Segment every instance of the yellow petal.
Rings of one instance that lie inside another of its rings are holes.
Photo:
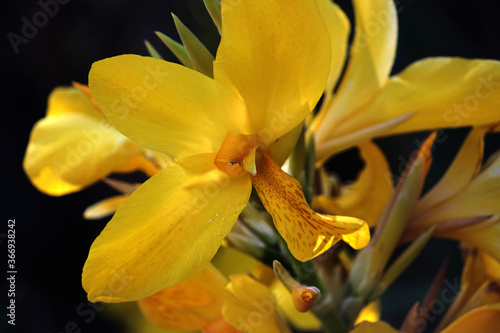
[[[366,321],[362,322],[358,325],[351,331],[349,332],[354,333],[398,333],[399,331],[393,328],[388,324],[386,322],[380,321],[372,323],[372,322],[371,322]]]
[[[497,217],[479,224],[487,228],[475,225],[458,230],[450,234],[446,233],[446,236],[453,234],[453,237],[460,235],[472,240],[478,241],[477,237],[484,233],[484,236],[490,237],[497,234],[500,230],[493,221],[498,219],[498,215],[500,215],[500,205],[498,205],[498,199],[500,196],[500,153],[492,156],[481,172],[457,194],[445,201],[415,216],[411,224],[422,226],[435,224],[443,222],[463,219],[484,216],[497,215]],[[470,235],[464,230],[471,231]],[[488,231],[493,234],[487,235]],[[500,252],[497,257],[500,259]],[[486,229],[482,231],[478,229]],[[476,244],[479,248],[480,244]]]
[[[378,300],[379,301],[374,301],[366,305],[360,312],[357,318],[356,317],[355,325],[356,325],[364,321],[376,323],[380,318],[380,301]]]
[[[239,214],[248,202],[251,189],[250,179],[246,176],[231,178],[216,169],[213,163],[216,154],[195,155],[184,159],[162,171],[148,180],[123,203],[106,227],[93,244],[83,271],[83,285],[91,301],[117,302],[140,299],[193,276],[200,272],[214,256],[224,237],[229,233]]]
[[[450,238],[465,242],[468,246],[474,247],[486,253],[500,262],[500,242],[498,241],[500,238],[500,219],[494,217],[489,220],[470,226],[444,233],[439,235],[439,237]]]
[[[331,45],[331,58],[330,73],[325,90],[327,93],[331,93],[338,79],[343,68],[345,59],[347,54],[347,44],[350,31],[350,24],[347,17],[340,7],[330,0],[317,0],[318,6],[330,37]]]
[[[90,206],[85,210],[83,214],[85,219],[99,219],[113,214],[118,208],[130,195],[120,195],[107,198],[94,204]]]
[[[230,275],[241,273],[250,273],[261,282],[265,283],[269,279],[268,275],[274,277],[274,273],[270,267],[264,265],[256,259],[245,253],[233,248],[222,246],[217,253],[211,262],[219,271],[229,278]]]
[[[324,89],[329,73],[331,47],[329,37],[315,0],[283,0],[275,1],[257,0],[255,1],[243,1],[235,5],[230,1],[222,1],[222,36],[214,65],[214,78],[237,91],[247,106],[250,117],[253,133],[259,134],[267,145],[291,130],[301,122],[308,115],[319,99]]]
[[[68,95],[74,96],[76,108],[65,113],[61,107],[54,114],[43,119],[36,123],[32,131],[23,164],[25,170],[32,183],[41,191],[48,194],[58,196],[77,191],[101,179],[122,167],[132,156],[144,154],[144,149],[126,138],[112,127],[94,108],[86,96],[86,111],[80,110],[83,102],[76,96],[83,94],[72,88],[73,92],[63,94],[66,100],[61,104],[68,108],[72,105],[68,100]],[[59,98],[61,94],[53,94],[50,99]],[[98,115],[87,115],[93,112]],[[130,169],[135,169],[135,163]]]
[[[162,290],[154,295],[145,298],[138,301],[139,308],[146,318],[156,325],[165,329],[197,330],[201,329],[207,324],[215,320],[221,316],[222,306],[225,299],[225,288],[228,282],[213,266],[210,265],[197,275],[187,280]]]
[[[216,152],[229,130],[241,133],[249,132],[245,126],[248,122],[246,111],[242,102],[233,91],[200,73],[182,66],[154,58],[131,55],[124,55],[102,60],[94,63],[89,75],[89,82],[92,95],[100,109],[119,131],[145,147],[165,153],[177,159],[200,153]]]
[[[363,227],[367,223],[354,217],[324,215],[316,213],[309,207],[304,197],[301,185],[298,181],[284,172],[267,154],[263,152],[263,161],[257,163],[257,176],[251,176],[253,184],[266,209],[273,217],[274,223],[278,231],[285,240],[291,253],[299,260],[307,261],[327,251],[332,245],[341,240],[343,235],[351,234]],[[363,239],[359,243],[367,243],[368,239]],[[370,236],[363,233],[363,237]]]
[[[355,183],[351,185],[343,187],[339,196],[333,197],[322,195],[315,197],[312,205],[314,209],[330,214],[348,215],[356,217],[366,221],[371,227],[376,225],[393,191],[391,171],[385,157],[379,148],[374,144],[369,141],[359,146],[361,156],[365,162],[365,166]]]
[[[383,89],[369,105],[361,112],[343,124],[347,131],[367,126],[400,116],[415,110],[415,115],[405,122],[387,131],[385,135],[437,128],[445,128],[461,126],[475,126],[491,124],[500,121],[500,96],[499,91],[500,83],[500,62],[492,60],[469,60],[457,58],[427,58],[414,63],[399,74],[391,78]]]
[[[354,41],[351,48],[349,63],[336,95],[327,108],[323,110],[326,114],[320,118],[321,124],[314,124],[313,129],[316,133],[316,138],[318,145],[331,137],[332,133],[338,132],[337,126],[359,108],[372,99],[385,84],[387,80],[394,61],[397,38],[397,22],[396,9],[392,0],[375,0],[369,1],[353,0],[356,24]],[[337,128],[333,132],[332,128]]]
[[[269,288],[253,279],[244,273],[231,276],[231,281],[226,289],[226,295],[227,299],[222,311],[224,317],[226,321],[240,331],[247,333],[257,332],[276,333],[283,333],[290,332],[276,310],[276,302]]]
[[[483,263],[485,272],[488,277],[495,280],[500,280],[500,261],[496,260],[491,256],[484,253],[481,253]]]
[[[467,333],[471,332],[492,333],[497,333],[500,326],[500,304],[493,304],[480,307],[467,313],[454,322],[444,330],[441,333]]]
[[[465,187],[479,171],[483,158],[484,137],[490,126],[482,126],[484,127],[475,128],[470,132],[456,156],[444,175],[439,181],[418,203],[414,210],[414,214],[420,212],[424,212],[430,208],[451,197]]]
[[[102,114],[93,106],[90,97],[75,87],[56,87],[51,93],[49,97],[46,115],[48,117],[71,114],[83,114],[87,116],[92,117],[99,121],[102,119]]]
[[[484,270],[486,267],[481,259],[480,255],[477,250],[470,249],[466,258],[460,281],[455,279],[452,283],[446,282],[445,290],[443,289],[442,297],[451,298],[456,294],[457,294],[452,304],[441,321],[437,330],[439,332],[460,316],[474,294],[487,279]]]

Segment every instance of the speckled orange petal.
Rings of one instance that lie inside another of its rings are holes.
[[[251,176],[252,182],[268,212],[272,215],[277,230],[285,240],[291,252],[297,260],[307,261],[327,251],[332,245],[341,240],[343,235],[351,234],[362,228],[367,223],[355,217],[323,215],[315,212],[307,205],[300,183],[286,173],[264,152],[262,160],[257,163],[257,176]],[[366,233],[362,233],[363,237],[370,237]],[[368,239],[362,242],[367,243]]]

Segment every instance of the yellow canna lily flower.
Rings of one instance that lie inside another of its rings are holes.
[[[90,89],[98,106],[117,129],[141,145],[170,155],[177,161],[147,181],[125,201],[92,246],[83,271],[83,285],[91,301],[115,302],[139,299],[182,281],[199,273],[212,258],[248,201],[253,185],[293,255],[301,261],[308,260],[324,252],[342,238],[356,248],[364,247],[370,238],[365,222],[356,218],[316,214],[307,206],[299,183],[282,171],[279,165],[293,148],[287,133],[294,135],[321,95],[327,79],[330,62],[330,41],[315,0],[269,1],[260,0],[233,5],[228,1],[222,1],[222,37],[213,66],[214,79],[182,66],[153,58],[127,55],[102,60],[93,65],[89,75]]]
[[[439,332],[448,327],[451,329],[459,326],[458,323],[464,320],[472,320],[468,313],[487,305],[500,304],[500,288],[498,276],[493,278],[487,274],[487,264],[491,264],[492,260],[484,261],[484,255],[475,250],[468,250],[468,252],[462,274],[460,284],[460,291],[454,300],[451,306],[435,331]],[[482,329],[477,331],[483,332]],[[498,262],[493,263],[498,265]]]
[[[470,132],[452,163],[442,178],[417,204],[408,223],[406,234],[415,234],[431,226],[436,225],[435,236],[455,239],[464,242],[471,247],[485,252],[497,260],[500,260],[500,207],[497,202],[500,195],[499,179],[500,175],[500,154],[494,154],[480,169],[483,156],[484,136],[487,132],[494,131],[496,127],[491,125],[475,128]]]
[[[317,0],[332,39],[332,65],[323,103],[320,111],[313,121],[308,131],[315,136],[317,158],[319,166],[332,155],[343,150],[377,137],[422,130],[463,126],[480,126],[500,121],[500,62],[492,60],[468,60],[457,58],[429,58],[418,61],[410,65],[399,74],[389,77],[395,56],[397,37],[397,9],[392,0],[353,0],[356,26],[353,43],[350,49],[349,61],[341,81],[337,84],[346,57],[347,43],[350,30],[349,22],[342,10],[329,0]],[[333,87],[338,86],[333,95]]]
[[[46,116],[35,124],[30,137],[23,164],[26,173],[31,181],[40,191],[50,195],[58,196],[78,191],[102,179],[113,172],[129,172],[140,170],[151,176],[160,170],[153,161],[153,153],[130,140],[114,129],[93,104],[87,87],[79,85],[75,87],[59,87],[53,90],[49,97]]]

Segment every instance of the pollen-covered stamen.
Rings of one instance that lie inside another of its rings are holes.
[[[257,163],[257,176],[251,176],[252,182],[259,196],[267,211],[272,215],[274,223],[278,231],[285,240],[291,252],[298,260],[305,261],[309,260],[328,250],[334,244],[342,239],[356,248],[364,247],[368,242],[370,237],[366,222],[355,217],[325,215],[314,212],[306,202],[300,183],[281,169],[266,152],[262,150],[262,160]]]
[[[231,177],[237,177],[247,171],[253,174],[256,172],[255,161],[255,151],[261,145],[257,134],[248,135],[232,132],[228,132],[224,141],[219,149],[214,162],[217,168]]]

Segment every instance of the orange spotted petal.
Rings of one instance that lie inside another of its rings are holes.
[[[307,261],[325,252],[334,244],[343,238],[343,235],[351,234],[363,228],[367,224],[362,220],[354,217],[325,215],[314,212],[306,202],[300,183],[281,169],[264,151],[262,161],[257,162],[257,176],[251,176],[252,182],[267,211],[272,215],[277,230],[285,240],[291,252],[297,260]],[[369,233],[361,232],[363,239],[360,243],[356,236],[356,245],[362,243],[366,245],[369,239]],[[350,240],[350,236],[345,239]]]

